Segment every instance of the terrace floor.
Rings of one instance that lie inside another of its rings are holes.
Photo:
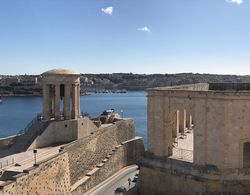
[[[169,157],[169,158],[181,160],[189,162],[193,162],[193,130],[191,129],[187,130],[186,129],[184,134],[179,136],[179,137],[175,139],[175,143],[173,145],[173,155]]]

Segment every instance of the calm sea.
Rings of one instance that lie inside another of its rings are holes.
[[[81,107],[81,111],[85,113],[86,111],[92,118],[100,115],[103,110],[112,108],[119,112],[123,111],[123,117],[129,118],[133,118],[135,123],[136,131],[136,135],[144,137],[144,143],[147,144],[147,135],[146,131],[147,127],[147,115],[146,92],[128,92],[123,94],[92,94],[88,96],[82,96],[80,101]],[[19,130],[23,129],[36,115],[42,111],[42,97],[4,97],[4,102],[0,106],[0,137],[3,137],[16,134]]]

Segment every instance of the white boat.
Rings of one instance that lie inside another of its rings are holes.
[[[3,99],[1,95],[0,98],[0,105],[3,101]]]

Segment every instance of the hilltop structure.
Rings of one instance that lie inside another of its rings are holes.
[[[185,194],[189,195],[194,194],[245,194],[250,193],[250,122],[249,118],[250,112],[250,84],[217,83],[201,83],[199,84],[185,85],[169,87],[161,87],[148,90],[148,150],[141,162],[140,181],[140,194]]]
[[[9,194],[69,194],[82,194],[114,174],[121,169],[129,165],[138,164],[140,157],[144,151],[142,138],[135,136],[135,131],[132,119],[121,119],[116,113],[110,112],[106,115],[93,120],[80,114],[80,74],[70,70],[60,69],[54,69],[46,72],[42,74],[43,94],[43,114],[36,116],[26,128],[17,135],[0,139],[0,195]]]

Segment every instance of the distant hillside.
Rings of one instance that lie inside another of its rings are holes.
[[[115,89],[138,90],[144,90],[148,88],[164,86],[168,86],[175,85],[195,83],[204,82],[250,82],[250,76],[225,75],[203,74],[184,73],[178,74],[153,74],[149,75],[143,74],[121,73],[115,73],[111,74],[81,74],[81,81],[82,87],[88,91],[103,89],[110,90]]]
[[[144,90],[148,88],[163,86],[167,86],[185,84],[204,82],[243,82],[250,83],[250,76],[225,75],[203,74],[184,73],[178,74],[153,74],[149,75],[143,74],[121,73],[114,73],[112,74],[81,74],[81,91],[84,92],[94,92],[92,91],[103,92],[113,90]],[[12,76],[0,75],[0,94],[5,95],[41,95],[42,93],[40,82],[40,75],[22,75]]]

